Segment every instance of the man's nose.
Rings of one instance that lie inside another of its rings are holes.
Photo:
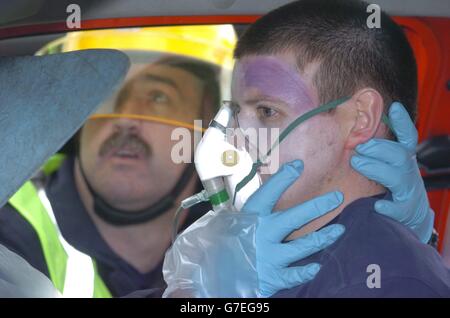
[[[141,128],[140,129],[141,124],[138,120],[125,117],[121,117],[116,119],[114,125],[114,130],[117,131],[126,131],[129,133],[137,133],[139,132]]]

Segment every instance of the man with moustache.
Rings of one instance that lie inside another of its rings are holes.
[[[0,158],[0,206],[4,205],[12,194],[30,177],[38,167],[67,141],[100,104],[125,77],[129,64],[127,56],[121,52],[109,50],[93,50],[40,57],[28,56],[0,58],[0,121],[2,125],[0,144],[1,153]],[[7,242],[6,246],[0,244],[0,297],[56,297],[61,296],[50,280],[21,257],[9,249],[13,246]],[[10,240],[20,239],[20,235],[13,231],[18,228],[13,227]]]
[[[197,27],[162,27],[158,28],[75,32],[53,43],[53,49],[64,43],[63,51],[74,50],[76,45],[80,48],[108,48],[114,38],[115,47],[122,50],[129,56],[132,63],[124,84],[85,124],[78,134],[76,140],[77,148],[75,154],[58,155],[49,160],[40,173],[23,187],[2,209],[0,220],[0,241],[26,259],[33,266],[51,278],[58,289],[64,294],[65,254],[74,247],[78,252],[68,256],[67,265],[71,257],[93,263],[95,271],[93,289],[86,287],[85,295],[98,297],[123,296],[140,289],[164,286],[161,267],[165,251],[170,246],[173,215],[178,203],[196,191],[198,186],[192,163],[176,164],[171,157],[171,150],[178,141],[170,138],[175,127],[184,127],[193,131],[194,119],[209,120],[220,102],[220,67],[229,67],[227,58],[232,58],[234,31],[231,26],[201,26]],[[54,248],[55,243],[44,233],[39,233],[39,224],[34,223],[30,216],[44,210],[53,213],[65,242],[63,250]],[[180,219],[185,226],[209,208],[201,204]],[[80,282],[93,277],[88,264],[77,269]],[[192,47],[199,49],[200,53],[192,52]],[[38,197],[33,195],[33,186],[37,191]],[[202,52],[201,45],[208,46]],[[186,32],[190,34],[189,38],[184,37]]]

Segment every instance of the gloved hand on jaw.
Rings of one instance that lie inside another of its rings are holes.
[[[354,169],[368,178],[386,187],[392,192],[393,201],[380,200],[375,203],[375,210],[379,213],[392,218],[411,228],[423,243],[427,243],[430,239],[432,233],[434,220],[434,213],[430,208],[425,188],[418,166],[415,153],[418,139],[418,133],[405,108],[399,102],[394,102],[391,106],[389,112],[389,118],[398,142],[384,139],[372,139],[367,142],[356,147],[357,154],[352,157],[351,164]]]
[[[309,256],[325,248],[335,242],[344,231],[344,226],[337,224],[330,225],[320,230],[288,242],[282,242],[290,233],[317,218],[333,210],[343,202],[343,195],[339,192],[331,192],[283,211],[272,211],[281,196],[290,185],[294,183],[303,171],[303,163],[299,159],[284,165],[248,199],[241,212],[258,214],[258,225],[256,231],[256,259],[260,296],[269,297],[280,290],[294,287],[302,284],[314,278],[320,268],[320,264],[314,263],[297,267],[288,267],[293,263]]]

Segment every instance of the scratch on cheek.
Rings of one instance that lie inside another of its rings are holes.
[[[329,137],[326,143],[328,147],[329,146],[330,147],[336,144],[337,143],[336,138],[337,137],[333,134],[329,135]]]

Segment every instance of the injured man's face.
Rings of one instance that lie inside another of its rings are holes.
[[[233,74],[232,91],[233,102],[239,107],[238,124],[242,129],[279,128],[280,133],[298,117],[320,105],[317,89],[314,84],[314,76],[319,64],[311,63],[301,72],[298,68],[293,54],[281,55],[255,55],[245,56],[237,61]],[[297,159],[304,160],[304,170],[301,177],[286,191],[278,203],[277,209],[284,209],[329,191],[338,189],[339,179],[346,175],[345,170],[350,168],[348,163],[350,152],[346,144],[346,130],[348,125],[342,125],[348,115],[342,109],[346,103],[331,112],[325,112],[314,116],[298,126],[282,141],[277,152],[271,155],[279,155],[279,165]],[[262,175],[263,181],[267,180],[269,175]]]

